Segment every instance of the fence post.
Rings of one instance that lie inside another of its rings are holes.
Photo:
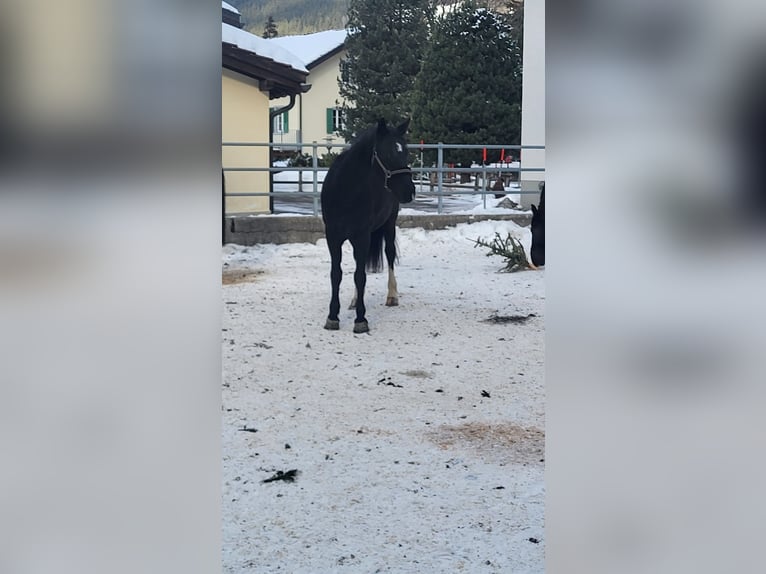
[[[443,143],[439,141],[437,151],[437,201],[438,199],[437,208],[437,213],[441,214],[443,210]]]
[[[313,140],[312,145],[312,156],[313,178],[313,210],[314,216],[318,216],[319,207],[318,204],[318,169],[317,146],[317,142]]]
[[[298,175],[298,193],[303,193],[303,183],[302,178],[303,174],[303,170],[299,168]],[[302,163],[302,150],[298,148],[297,155],[298,157],[297,160],[300,168]]]

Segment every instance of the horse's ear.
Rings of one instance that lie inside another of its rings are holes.
[[[383,117],[378,120],[377,129],[377,134],[380,136],[387,134],[388,130],[386,123],[386,121]]]
[[[403,123],[396,128],[396,132],[401,136],[403,136],[406,132],[408,128],[410,122],[410,118],[407,118]]]

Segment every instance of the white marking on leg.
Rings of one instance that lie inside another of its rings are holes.
[[[398,295],[397,284],[393,267],[388,267],[388,290],[386,302],[386,306],[394,306],[398,305]]]

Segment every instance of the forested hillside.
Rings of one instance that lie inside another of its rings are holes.
[[[261,37],[269,17],[273,17],[279,36],[303,34],[332,29],[341,29],[345,26],[349,0],[226,0],[240,11],[245,29]]]
[[[273,18],[280,36],[311,33],[319,31],[344,28],[347,21],[347,12],[350,0],[228,0],[228,3],[234,6],[240,11],[245,29],[259,36],[263,36],[264,30],[269,17]],[[501,9],[507,4],[509,0],[479,0],[480,5],[497,9]],[[436,0],[436,4],[448,5],[454,4],[456,0]]]

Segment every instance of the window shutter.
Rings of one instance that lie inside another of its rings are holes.
[[[289,111],[285,111],[283,114],[283,133],[288,133],[289,131]]]
[[[327,108],[326,113],[326,129],[328,134],[333,133],[334,129],[333,115],[334,109],[332,108]]]

